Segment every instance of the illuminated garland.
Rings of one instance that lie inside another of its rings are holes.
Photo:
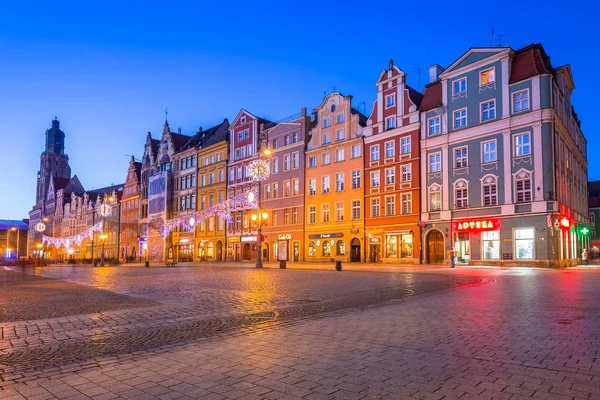
[[[236,207],[241,208],[249,208],[256,209],[258,208],[255,190],[253,190],[237,195],[225,201],[208,208],[194,212],[190,214],[165,221],[160,228],[160,233],[164,239],[177,227],[181,227],[188,231],[193,230],[197,224],[212,216],[217,216],[223,218],[229,222],[231,218],[231,210]]]
[[[42,234],[42,242],[43,244],[47,243],[56,247],[57,249],[64,245],[68,249],[73,244],[79,246],[85,238],[93,238],[94,232],[103,232],[103,222],[101,221],[94,225],[79,234],[67,237],[50,237]]]
[[[270,162],[267,160],[258,159],[253,161],[249,164],[249,170],[251,179],[256,182],[263,181],[267,180],[270,174]]]

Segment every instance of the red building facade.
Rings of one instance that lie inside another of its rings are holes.
[[[140,177],[141,163],[135,161],[133,155],[130,161],[121,202],[120,213],[121,211],[120,228],[120,248],[119,257],[121,261],[131,262],[135,261],[141,257],[141,253],[139,247],[139,238],[140,234],[139,230],[140,210]]]

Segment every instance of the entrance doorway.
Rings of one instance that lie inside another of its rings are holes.
[[[470,246],[469,233],[455,233],[455,238],[454,247],[456,259],[456,263],[468,264],[470,259]]]
[[[245,261],[250,261],[251,257],[250,246],[250,244],[246,243],[243,246],[243,251],[242,260]]]
[[[262,242],[262,259],[266,261],[268,261],[270,252],[269,253],[270,247],[268,242],[264,242],[263,244]]]
[[[353,238],[350,244],[350,262],[360,262],[361,258],[361,247],[360,240],[356,238]]]
[[[380,261],[381,261],[380,254],[380,244],[369,244],[369,262],[376,263]]]
[[[429,232],[427,236],[427,259],[430,264],[443,262],[444,258],[444,236],[439,230],[435,229]]]
[[[294,241],[293,244],[293,260],[294,262],[298,262],[299,260],[299,247],[300,249],[299,243],[298,241]]]
[[[223,245],[221,241],[217,241],[216,246],[216,259],[217,261],[221,261],[223,260],[222,255],[223,249]]]

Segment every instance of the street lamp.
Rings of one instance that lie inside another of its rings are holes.
[[[251,220],[256,223],[257,227],[257,243],[258,241],[257,249],[257,253],[256,268],[263,268],[262,257],[262,226],[268,222],[269,213],[263,210],[259,210],[251,215]]]
[[[102,233],[99,237],[102,242],[101,259],[101,266],[104,266],[105,254],[104,249],[105,241],[108,237],[108,235],[104,233]]]
[[[9,230],[14,231],[18,232],[17,233],[17,239],[16,256],[16,260],[18,264],[19,260],[19,237],[20,232],[17,227],[13,227]]]

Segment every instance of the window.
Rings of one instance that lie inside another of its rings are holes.
[[[391,94],[393,95],[386,96],[386,108],[387,108],[391,107],[395,105],[395,94]]]
[[[352,172],[352,189],[357,189],[361,187],[361,184],[360,179],[361,175],[360,170],[355,170],[353,171]]]
[[[277,149],[278,147],[278,141],[276,137],[274,140],[273,138],[272,145],[273,149]]]
[[[379,187],[380,185],[380,175],[379,171],[374,171],[376,172],[371,172],[371,186],[372,188]]]
[[[466,108],[460,110],[454,111],[454,128],[458,128],[463,127],[467,125],[467,112]]]
[[[394,117],[389,117],[387,118],[386,119],[386,130],[388,130],[396,128],[396,118]]]
[[[293,207],[292,210],[292,224],[297,224],[298,222],[298,207]]]
[[[315,224],[316,222],[316,207],[315,205],[311,205],[307,208],[309,208],[309,223],[311,224]]]
[[[239,131],[238,134],[238,142],[239,142],[243,141],[244,137],[243,139],[243,131]],[[206,163],[205,164],[206,166]]]
[[[453,82],[453,93],[454,95],[459,94],[466,92],[466,84],[467,86],[466,78],[462,78]]]
[[[245,129],[244,132],[244,138],[245,140],[249,138],[249,129]]]
[[[406,166],[401,166],[401,178],[403,183],[410,182],[411,182],[412,178],[411,169],[411,165],[404,165]]]
[[[308,251],[308,256],[314,257],[315,255],[316,257],[316,248],[314,240],[309,242]]]
[[[272,163],[273,161],[272,172],[273,174],[278,173],[278,157],[274,157]]]
[[[595,224],[596,220],[596,214],[594,212],[590,212],[589,215],[589,219],[591,224]]]
[[[209,184],[214,184],[214,174],[212,171],[209,175]]]
[[[344,173],[340,173],[336,174],[336,191],[339,192],[343,191],[345,186],[344,183]]]
[[[309,196],[313,196],[316,195],[316,180],[315,178],[311,178],[310,180],[309,178]]]
[[[499,231],[483,231],[482,234],[483,246],[482,253],[482,259],[500,259],[500,248]]]
[[[468,166],[467,151],[467,147],[462,147],[454,150],[455,156],[455,168],[461,168],[466,167]]]
[[[336,202],[336,221],[344,221],[344,202]]]
[[[247,155],[250,156],[253,154],[253,146],[251,145],[247,145]],[[211,156],[211,164],[213,161],[213,156]]]
[[[515,156],[517,157],[526,156],[531,154],[530,139],[530,134],[521,134],[519,135],[515,135],[514,139],[515,147]]]
[[[336,131],[336,140],[343,140],[345,138],[344,131],[345,130],[341,129]]]
[[[298,152],[294,152],[293,154],[292,152],[292,168],[294,169],[298,169],[299,167],[299,154]]]
[[[235,151],[235,158],[236,160],[240,158],[240,151],[241,150],[237,149]]]
[[[290,210],[287,208],[285,208],[284,211],[284,225],[289,225],[290,223]]]
[[[265,200],[269,200],[271,196],[271,186],[270,184],[266,184],[265,187]]]
[[[337,113],[336,119],[336,123],[339,124],[344,122],[344,114],[342,113],[338,114]]]
[[[380,215],[380,199],[378,198],[372,198],[371,201],[371,217],[379,217]]]
[[[246,147],[242,147],[241,150],[241,158],[247,157],[246,156]]]
[[[234,168],[230,168],[229,173],[229,179],[231,182],[234,181],[235,177],[235,173]]]
[[[201,177],[201,185],[203,188],[206,184],[206,177],[207,176],[203,175]],[[242,168],[238,169],[238,179],[241,179],[241,169]]]
[[[395,168],[390,168],[385,170],[385,177],[386,185],[391,185],[395,184]]]
[[[330,127],[330,119],[331,118],[328,117],[324,118],[323,123],[323,127],[326,128]]]
[[[512,96],[513,100],[513,112],[517,112],[524,111],[529,109],[529,90],[524,90],[515,93],[514,92]]]
[[[403,194],[401,195],[402,209],[402,214],[408,214],[412,213],[412,194],[408,193],[409,194]]]
[[[359,220],[360,218],[361,212],[361,204],[360,200],[353,200],[351,204],[352,206],[352,220]]]
[[[497,185],[495,177],[489,177],[485,179],[484,178],[482,187],[483,191],[483,206],[492,206],[498,204],[497,197]]]
[[[435,153],[429,155],[429,172],[431,173],[440,172],[441,170],[441,153]]]
[[[336,162],[344,161],[344,149],[342,148],[336,150]]]
[[[293,184],[293,194],[295,195],[299,195],[299,178],[298,180],[297,178],[292,180]]]
[[[322,154],[322,165],[326,165],[330,164],[330,153],[327,152]]]
[[[483,163],[495,162],[497,159],[496,141],[492,141],[484,142],[482,144],[482,149]]]
[[[395,196],[386,196],[385,199],[385,215],[387,216],[391,216],[395,215]]]
[[[345,255],[345,242],[342,240],[338,240],[336,244],[336,255],[341,256],[341,255]]]
[[[323,194],[327,194],[330,193],[330,179],[329,175],[322,177],[322,192]]]
[[[209,218],[208,231],[212,231],[216,230],[214,229],[215,223],[214,225],[215,219],[214,221],[214,216]]]
[[[272,184],[273,192],[273,199],[277,199],[279,197],[278,190],[278,183],[274,183]]]
[[[468,191],[466,187],[457,187],[455,190],[456,208],[464,208],[468,207]]]
[[[524,178],[526,179],[515,180],[516,198],[516,203],[528,202],[532,202],[531,185],[531,178]]]
[[[440,116],[437,117],[429,118],[428,123],[429,131],[428,131],[430,136],[432,135],[439,134],[441,130]]]
[[[220,153],[217,153],[216,157],[216,161],[219,162],[221,161],[221,154],[223,153],[218,152]],[[194,163],[194,159],[192,158],[193,163]]]
[[[411,139],[410,137],[406,137],[401,139],[401,154],[409,154],[411,151]]]
[[[361,156],[361,146],[359,145],[353,145],[352,148],[352,158],[357,158]]]
[[[289,145],[290,139],[289,140],[289,135],[286,135],[284,138],[284,145]]]
[[[486,121],[490,120],[495,119],[495,100],[485,102],[481,104],[481,121]]]
[[[214,205],[214,196],[215,195],[211,194],[209,196],[209,207],[213,207]]]
[[[373,147],[372,145],[370,149],[371,153],[371,161],[378,161],[379,159],[379,145],[374,145]]]
[[[323,144],[330,144],[331,140],[330,139],[330,134],[328,133],[324,133],[323,136]]]
[[[495,82],[495,70],[496,69],[492,68],[480,72],[480,86],[484,86]]]
[[[429,196],[430,204],[430,211],[440,211],[441,209],[441,194],[438,186],[435,187],[431,189],[430,190]]]
[[[313,168],[317,166],[316,163],[316,157],[314,156],[310,156],[309,159],[309,168]]]
[[[224,180],[224,171],[222,170],[220,170],[218,174],[219,174],[219,182],[223,182]],[[194,180],[195,182],[195,176],[193,176],[193,185],[195,186]]]
[[[534,234],[535,232],[533,228],[526,228],[522,229],[514,229],[514,237],[515,247],[516,259],[534,259]]]
[[[291,182],[288,180],[287,180],[283,182],[284,188],[284,197],[290,197],[291,195]]]
[[[385,157],[388,158],[393,158],[395,155],[395,143],[394,141],[390,141],[385,143]]]
[[[324,203],[326,204],[322,204],[322,222],[330,222],[330,208],[328,203]]]
[[[246,116],[241,116],[240,121],[241,124],[245,124],[246,122]]]

